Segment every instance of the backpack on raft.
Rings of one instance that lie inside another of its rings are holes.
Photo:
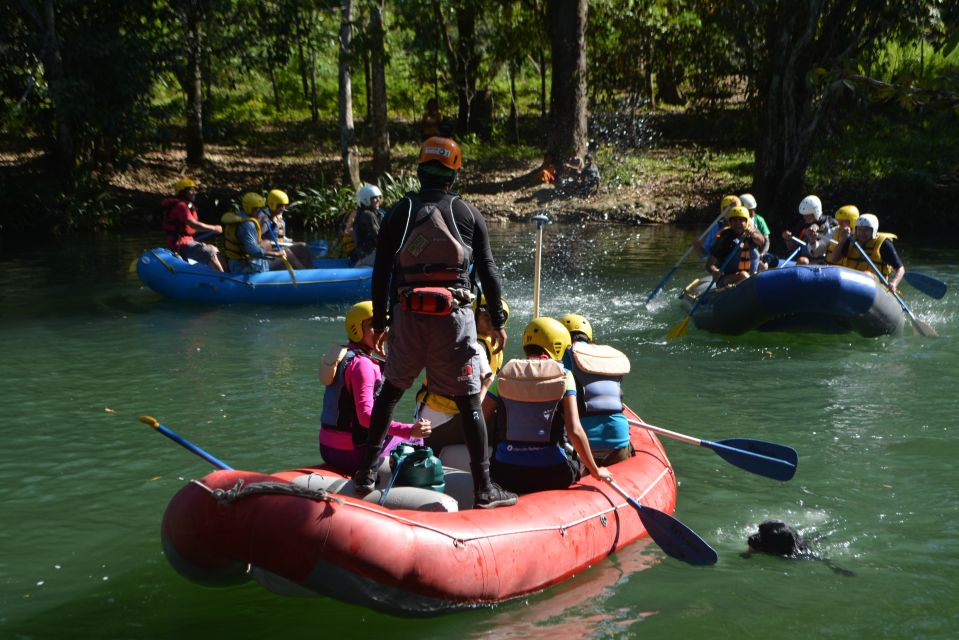
[[[441,492],[445,492],[445,477],[442,463],[429,446],[402,443],[396,446],[390,454],[390,465],[394,478],[390,485],[419,487]]]

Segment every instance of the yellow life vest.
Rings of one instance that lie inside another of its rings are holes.
[[[224,251],[228,259],[239,261],[248,261],[252,258],[246,251],[242,243],[238,238],[238,228],[241,223],[252,222],[256,228],[256,237],[261,238],[261,228],[258,220],[254,217],[249,217],[238,214],[234,212],[226,212],[221,218],[221,222],[224,227],[223,231],[225,242]]]
[[[479,342],[485,348],[491,370],[495,376],[503,366],[503,351],[494,354],[494,349],[491,337],[483,335],[478,335]]]
[[[892,267],[882,261],[880,250],[884,242],[898,239],[895,234],[878,232],[875,238],[861,245],[877,268],[879,268],[887,279],[892,272]],[[839,262],[841,266],[865,272],[872,273],[872,269],[850,240],[847,246],[845,254]]]
[[[451,415],[459,414],[459,409],[454,399],[449,397],[437,394],[430,391],[428,387],[428,378],[424,378],[424,383],[422,387],[418,392],[416,396],[416,401],[436,411]]]

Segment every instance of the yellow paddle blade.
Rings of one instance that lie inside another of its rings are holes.
[[[139,255],[133,259],[129,265],[129,272],[131,273],[135,273],[137,268],[137,264],[139,259]]]
[[[691,317],[687,315],[682,321],[670,329],[666,334],[667,340],[673,340],[682,337],[687,332],[687,328]]]

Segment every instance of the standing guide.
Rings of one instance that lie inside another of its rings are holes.
[[[489,508],[515,504],[518,496],[495,485],[490,479],[486,424],[481,413],[479,368],[469,269],[471,263],[485,293],[493,326],[491,337],[499,353],[507,340],[499,274],[491,252],[485,220],[478,210],[451,191],[463,162],[459,145],[450,138],[432,137],[424,141],[418,161],[419,192],[408,194],[391,209],[380,230],[372,279],[373,329],[378,345],[388,338],[388,357],[384,370],[384,383],[373,407],[367,446],[363,461],[353,478],[358,493],[369,493],[375,486],[374,462],[378,459],[396,404],[425,367],[432,388],[438,393],[454,399],[462,417],[462,426],[471,462],[476,507]],[[387,337],[387,312],[391,306],[390,329]]]

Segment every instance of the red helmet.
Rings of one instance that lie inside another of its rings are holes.
[[[462,166],[462,154],[459,145],[451,139],[445,137],[435,136],[427,139],[423,144],[417,164],[424,164],[435,161],[445,167],[454,171],[459,171]]]

